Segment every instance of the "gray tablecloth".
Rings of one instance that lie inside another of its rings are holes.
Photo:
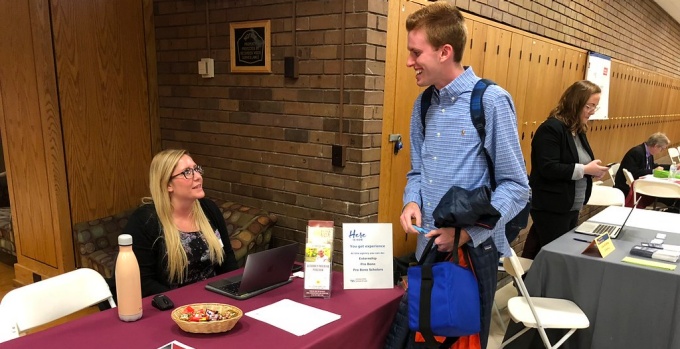
[[[570,232],[544,247],[538,255],[526,276],[525,282],[530,294],[535,296],[571,299],[585,312],[590,322],[590,328],[579,330],[564,344],[563,348],[593,349],[629,348],[680,349],[680,268],[670,271],[620,262],[626,257],[633,246],[643,242],[648,242],[656,236],[656,231],[625,227],[618,240],[613,240],[616,249],[604,259],[580,254],[588,245],[573,238],[590,240],[589,236]],[[544,348],[537,331],[531,330],[505,348]],[[524,327],[511,321],[504,339],[509,338]],[[680,234],[667,234],[665,244],[680,245]],[[552,344],[566,332],[559,330],[549,330]],[[669,231],[677,231],[679,227],[669,227]]]

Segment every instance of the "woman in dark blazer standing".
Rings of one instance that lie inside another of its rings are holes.
[[[577,223],[580,210],[589,198],[592,186],[592,177],[601,178],[607,170],[594,156],[586,136],[588,119],[597,111],[600,99],[601,89],[590,81],[582,80],[574,83],[563,93],[558,104],[551,112],[547,120],[539,126],[532,140],[530,185],[532,189],[531,213],[533,224],[526,241],[523,256],[532,260],[541,248],[575,227]]]

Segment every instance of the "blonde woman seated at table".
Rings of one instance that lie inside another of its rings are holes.
[[[148,296],[200,281],[238,268],[234,253],[231,246],[226,226],[220,210],[214,202],[206,198],[203,188],[203,169],[197,165],[185,150],[163,150],[152,159],[149,175],[151,198],[144,198],[144,203],[131,216],[123,232],[133,236],[133,250],[140,265],[142,296]]]

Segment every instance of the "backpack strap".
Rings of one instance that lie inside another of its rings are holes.
[[[491,189],[495,191],[496,185],[495,176],[493,163],[488,152],[484,146],[486,133],[485,128],[486,120],[483,105],[483,95],[488,86],[496,84],[492,81],[487,79],[480,79],[475,85],[472,91],[470,102],[470,108],[471,120],[480,138],[480,151],[483,150],[486,160],[490,176]]]
[[[434,85],[432,85],[427,88],[426,89],[421,96],[421,101],[420,114],[422,127],[423,131],[423,136],[425,133],[425,120],[427,112],[431,104],[432,94],[433,96]]]

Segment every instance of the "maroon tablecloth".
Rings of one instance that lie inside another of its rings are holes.
[[[297,277],[292,283],[244,301],[234,300],[204,289],[206,281],[171,291],[166,293],[177,306],[193,303],[214,302],[231,304],[247,312],[284,299],[288,299],[341,315],[340,319],[302,336],[297,336],[244,315],[231,331],[218,334],[193,334],[184,332],[171,320],[170,311],[161,312],[151,306],[151,296],[143,300],[143,317],[136,322],[126,323],[119,320],[115,309],[94,314],[39,332],[0,344],[3,349],[22,348],[135,348],[156,349],[175,339],[196,349],[211,348],[236,348],[240,349],[255,348],[322,348],[326,349],[341,348],[366,349],[383,347],[385,338],[403,292],[400,288],[380,290],[344,290],[342,273],[334,272],[331,299],[311,299],[303,297],[303,281]]]

